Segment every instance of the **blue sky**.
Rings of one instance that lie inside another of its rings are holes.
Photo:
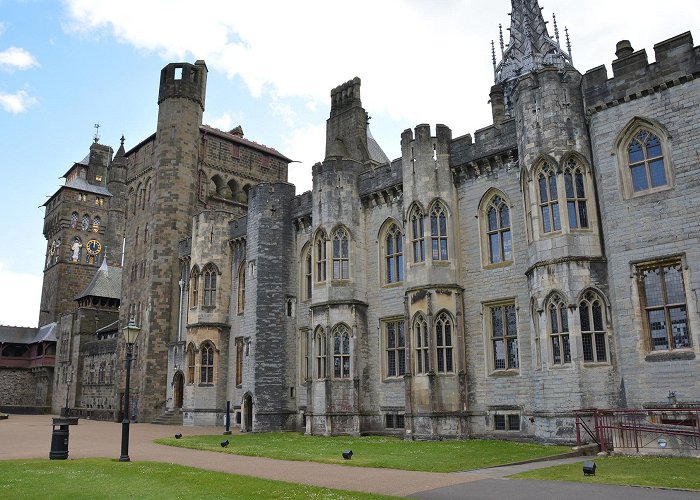
[[[98,122],[101,143],[117,148],[123,132],[127,149],[155,131],[159,71],[167,62],[205,59],[209,69],[205,123],[227,130],[241,124],[246,137],[275,148],[297,161],[289,171],[298,193],[310,188],[310,166],[322,159],[330,89],[356,76],[362,77],[362,101],[371,116],[371,131],[390,158],[399,157],[400,132],[421,123],[444,123],[451,127],[455,138],[490,124],[488,96],[493,77],[489,42],[494,38],[498,50],[498,23],[502,23],[507,44],[510,3],[506,0],[485,3],[472,0],[359,0],[344,2],[327,0],[263,1],[107,0],[22,1],[0,0],[0,159],[4,176],[0,193],[0,324],[35,327],[37,323],[46,242],[42,234],[43,209],[39,208],[62,182],[60,175],[86,155]],[[629,38],[635,49],[645,48],[653,61],[653,44],[690,29],[699,37],[700,11],[695,0],[668,0],[662,4],[645,0],[632,2],[540,0],[546,20],[556,14],[562,39],[568,25],[575,66],[582,72],[604,63],[610,68],[617,40]]]

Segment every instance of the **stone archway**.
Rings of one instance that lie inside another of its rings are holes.
[[[174,408],[181,409],[183,405],[184,379],[184,377],[181,371],[177,371],[173,378],[173,382],[174,392],[173,394]]]
[[[244,413],[243,432],[252,432],[253,428],[253,400],[251,395],[248,392],[243,399],[243,409]]]

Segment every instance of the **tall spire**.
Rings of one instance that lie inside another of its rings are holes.
[[[558,41],[550,37],[537,0],[511,0],[512,7],[510,33],[510,40],[503,54],[501,62],[497,65],[495,81],[498,84],[504,84],[528,73],[547,67],[556,67],[560,69],[572,66],[570,54],[563,50]]]

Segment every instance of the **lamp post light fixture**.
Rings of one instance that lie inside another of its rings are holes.
[[[133,317],[126,327],[122,328],[123,335],[126,342],[126,377],[124,397],[124,414],[122,422],[122,431],[121,454],[119,458],[119,462],[129,462],[130,458],[128,454],[129,436],[129,423],[130,425],[129,412],[130,403],[129,396],[130,372],[133,350],[133,346],[140,332],[140,328],[136,326]]]

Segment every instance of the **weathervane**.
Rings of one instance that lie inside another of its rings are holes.
[[[98,143],[99,139],[99,130],[100,126],[97,122],[94,126],[95,129],[94,140],[95,143]]]

